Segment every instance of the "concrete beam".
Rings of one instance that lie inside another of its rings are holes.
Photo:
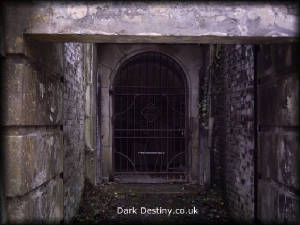
[[[153,2],[149,3],[139,2],[130,3],[122,2],[102,2],[98,3],[86,2],[37,2],[33,4],[9,2],[4,3],[5,21],[4,21],[6,48],[6,52],[23,52],[23,34],[33,35],[40,39],[50,39],[62,41],[112,42],[167,42],[197,42],[201,43],[242,41],[263,40],[268,41],[279,37],[285,39],[298,37],[298,8],[296,3],[249,3],[227,2],[222,3],[212,2]]]

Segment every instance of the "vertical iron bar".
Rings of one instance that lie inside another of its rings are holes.
[[[129,113],[130,112],[126,111],[126,130],[127,128],[126,134],[127,138],[126,139],[126,147],[127,157],[129,157],[128,144],[129,138],[128,140],[129,134],[128,136],[129,130],[128,132],[129,126],[129,119],[128,117]],[[127,85],[129,85],[128,69],[129,66],[127,66],[126,69],[126,75]],[[128,107],[128,99],[129,95],[126,95],[126,107]],[[126,160],[126,170],[128,173],[128,160]]]
[[[118,156],[120,161],[120,166],[119,170],[122,171],[122,161],[123,159],[120,155]],[[122,145],[123,139],[119,139],[120,143],[120,147],[119,145],[120,150],[119,150],[122,154],[122,149],[123,149]],[[120,121],[120,127],[122,130],[123,126],[122,120],[120,120]],[[123,106],[122,101],[120,101],[120,109],[123,110],[122,108]],[[121,135],[123,135],[122,131],[121,130]],[[120,98],[122,98],[121,96]]]
[[[169,148],[169,144],[168,139],[169,141],[168,136],[169,136],[168,123],[168,95],[166,96],[167,98],[166,109],[167,113],[166,111],[167,116],[166,114],[167,118],[167,133],[166,131],[167,135],[166,134],[167,137],[166,139],[167,143],[167,154],[168,156]],[[169,162],[169,158],[167,158],[167,165]]]
[[[136,164],[135,159],[136,150],[135,152],[136,139],[135,136],[136,138],[136,134],[135,131],[136,133],[135,122],[135,105],[136,95],[134,95],[134,100],[133,98],[134,103],[132,104],[134,104],[133,115],[134,113],[133,118],[134,122],[133,123],[134,134],[132,135],[134,135],[133,144],[133,159],[134,165]]]

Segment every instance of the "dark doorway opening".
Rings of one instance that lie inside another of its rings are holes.
[[[113,134],[114,170],[116,176],[135,175],[136,181],[140,176],[142,179],[149,178],[153,182],[153,178],[167,180],[174,180],[185,181],[187,170],[187,131],[187,97],[185,75],[181,67],[170,57],[161,53],[155,52],[146,52],[135,55],[125,62],[119,69],[114,82],[113,99],[113,123],[114,129]]]

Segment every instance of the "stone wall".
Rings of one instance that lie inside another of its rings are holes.
[[[211,79],[212,90],[211,91],[211,106],[212,108],[211,115],[214,119],[212,153],[212,162],[213,168],[212,172],[213,182],[221,185],[224,189],[227,203],[233,217],[239,220],[252,221],[254,217],[254,119],[254,63],[253,46],[249,45],[218,45],[214,51],[215,57]]]
[[[257,92],[257,104],[258,110],[257,114],[258,126],[258,153],[257,157],[258,167],[257,178],[258,176],[258,201],[257,216],[260,221],[270,223],[299,223],[299,44],[283,44],[281,45],[261,45],[257,58],[257,79],[258,83]]]
[[[64,139],[64,221],[69,222],[78,208],[84,184],[84,163],[85,156],[84,148],[85,150],[84,135],[84,114],[85,106],[84,102],[85,94],[85,76],[83,64],[83,44],[77,43],[64,43],[64,80],[63,107],[64,125],[63,129]]]
[[[6,54],[2,63],[2,76],[3,100],[1,106],[2,118],[1,125],[5,128],[0,131],[3,143],[5,168],[5,190],[7,218],[8,222],[23,222],[38,221],[59,222],[64,219],[67,223],[75,213],[78,207],[84,182],[84,120],[85,74],[83,68],[83,44],[70,43],[64,44],[33,41],[26,41],[25,54]]]
[[[63,149],[61,125],[62,125],[62,96],[63,86],[60,79],[63,75],[63,44],[32,42],[27,42],[24,54],[9,53],[5,55],[1,69],[2,75],[1,89],[3,90],[1,109],[2,122],[1,139],[3,141],[5,194],[7,206],[7,220],[12,223],[16,222],[47,221],[58,222],[63,219],[63,181],[61,177],[63,170]]]

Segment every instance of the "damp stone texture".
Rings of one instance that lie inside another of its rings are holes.
[[[59,43],[27,41],[25,54],[10,54],[5,57],[2,63],[2,71],[4,75],[2,85],[4,95],[2,108],[3,116],[2,124],[4,128],[1,132],[4,146],[5,178],[5,194],[7,221],[11,223],[37,221],[59,222],[63,220],[69,222],[78,209],[84,182],[84,157],[85,153],[84,128],[85,73],[82,59],[83,55],[83,44],[75,43]]]
[[[297,223],[299,220],[299,44],[282,44],[278,45],[261,45],[258,51],[257,62],[257,77],[258,81],[257,94],[258,145],[257,164],[258,165],[257,172],[258,179],[257,214],[259,220],[265,223]]]
[[[27,3],[6,1],[3,5],[6,18],[11,18],[4,21],[5,34],[4,38],[6,52],[24,52],[24,33],[33,38],[42,38],[43,40],[105,42],[110,43],[114,42],[121,43],[154,43],[196,43],[231,43],[253,41],[271,41],[265,38],[276,37],[286,39],[298,37],[299,17],[297,3],[257,3],[253,4],[236,2],[138,2],[131,3],[123,2],[77,2],[73,1],[63,2],[51,2],[43,1],[33,4]]]
[[[1,138],[3,142],[5,196],[6,206],[6,216],[7,222],[14,223],[28,223],[33,221],[40,222],[44,221],[53,222],[59,222],[63,220],[63,182],[62,178],[63,168],[63,137],[61,128],[63,115],[62,110],[63,103],[62,101],[63,85],[60,80],[63,75],[63,45],[58,43],[32,42],[28,41],[25,54],[8,54],[3,58],[1,67],[2,73],[1,88],[4,94],[2,98],[3,102],[1,110],[3,117],[1,123],[2,128],[1,133]]]
[[[212,145],[211,149],[212,153],[212,175],[213,183],[219,184],[223,187],[229,209],[232,216],[241,221],[253,222],[254,218],[254,118],[254,47],[251,45],[216,45],[214,55],[213,71],[211,77],[211,84],[212,88],[211,93],[211,116],[214,120],[212,134]]]
[[[83,58],[85,78],[85,127],[84,135],[85,137],[85,176],[89,181],[90,183],[95,184],[99,182],[101,174],[99,169],[100,165],[99,160],[97,157],[99,148],[99,122],[97,119],[97,63],[96,44],[86,43],[83,46]],[[98,142],[98,147],[96,146]]]
[[[84,124],[85,118],[84,119],[85,101],[85,78],[83,58],[84,46],[80,43],[64,43],[64,71],[63,108],[63,113],[64,119],[63,123],[64,159],[64,221],[69,222],[78,209],[84,184],[84,175],[85,169],[84,165],[85,155],[85,147],[84,132],[85,128]]]

